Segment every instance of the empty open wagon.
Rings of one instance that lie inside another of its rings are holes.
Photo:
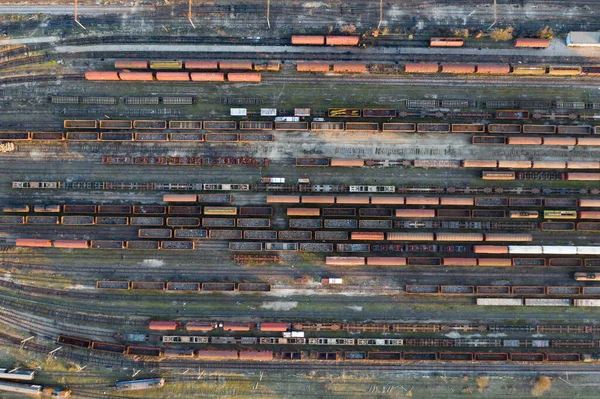
[[[257,283],[251,283],[247,282],[249,283],[239,283],[238,286],[238,291],[245,292],[266,292],[271,291],[271,284],[269,283],[255,282]]]
[[[98,126],[98,122],[95,120],[64,120],[63,125],[64,129],[96,129]]]

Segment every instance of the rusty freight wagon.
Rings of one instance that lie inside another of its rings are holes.
[[[511,119],[522,120],[529,119],[530,114],[529,111],[523,110],[498,110],[500,111],[496,111],[496,119]]]
[[[328,35],[325,37],[326,45],[335,46],[357,46],[359,43],[359,36],[350,36],[332,35]]]
[[[462,47],[464,44],[464,39],[462,38],[448,37],[450,38],[444,37],[435,37],[430,39],[430,47]]]
[[[532,38],[517,38],[514,42],[514,46],[520,48],[547,48],[550,44],[550,40],[546,39]]]

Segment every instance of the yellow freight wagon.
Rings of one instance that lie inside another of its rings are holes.
[[[544,218],[551,219],[576,219],[577,217],[577,212],[573,210],[545,210],[544,213]]]
[[[175,70],[179,70],[183,68],[183,61],[150,61],[150,69],[162,69]]]
[[[227,207],[209,206],[205,206],[204,209],[204,215],[224,215],[233,216],[237,215],[237,207]]]

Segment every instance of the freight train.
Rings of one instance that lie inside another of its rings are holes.
[[[406,284],[403,291],[407,294],[425,295],[502,296],[520,296],[545,295],[551,297],[599,297],[600,288],[592,286],[537,286],[483,285],[453,284],[449,285],[427,284]],[[403,258],[389,257],[366,257],[367,265],[386,266],[434,266],[487,266],[502,267],[511,266],[538,267],[546,265],[546,259],[542,258],[450,258],[416,257]],[[236,283],[216,282],[205,283],[195,282],[102,281],[96,281],[96,288],[102,290],[139,290],[176,293],[211,292],[235,292]],[[258,329],[262,331],[283,332],[284,337],[303,337],[303,332],[294,331],[295,327],[289,332],[290,325],[286,323],[267,323],[258,327],[248,323],[229,323],[195,322],[180,323],[179,322],[153,322],[148,326],[152,330],[173,331],[180,328],[190,331],[211,331],[217,328],[221,328],[226,331],[249,331]],[[267,292],[271,289],[269,283],[237,283],[238,292]],[[560,267],[583,267],[584,260],[578,258],[550,258],[547,263],[548,267],[560,262]],[[365,257],[337,257],[335,263],[347,265],[363,265]],[[331,280],[341,280],[337,283],[342,285],[343,278],[323,278],[320,283],[324,286],[333,284]],[[596,259],[585,259],[596,268],[600,262]],[[592,302],[585,306],[598,306]],[[579,262],[575,265],[574,260]]]
[[[177,82],[182,81],[205,82],[226,82],[245,83],[258,83],[262,81],[262,74],[253,72],[230,72],[226,74],[221,72],[144,72],[116,71],[89,71],[85,73],[85,80],[96,81],[154,81]]]
[[[533,169],[541,170],[546,169],[600,169],[600,162],[596,161],[557,161],[525,160],[521,161],[517,160],[387,160],[340,158],[296,158],[296,166],[303,167],[311,166],[320,167],[394,167],[392,166],[405,167],[412,166],[416,168],[446,168],[450,169],[465,168],[490,168]]]
[[[584,173],[580,172],[574,173],[546,172],[524,172],[502,171],[482,171],[481,176],[483,180],[547,180],[558,181],[562,180],[569,181],[600,181],[600,173]]]
[[[102,155],[102,164],[107,165],[160,165],[183,166],[238,166],[267,167],[269,164],[269,158],[235,157],[205,157],[183,156],[112,156]]]
[[[291,40],[292,45],[318,45],[341,46],[358,46],[360,41],[360,36],[342,35],[292,35]],[[551,40],[538,38],[518,38],[513,41],[514,48],[534,48],[541,49],[549,47]],[[434,37],[429,39],[430,47],[462,47],[465,39],[456,37]]]
[[[284,361],[305,360],[316,361],[361,360],[397,362],[402,361],[484,361],[553,362],[566,362],[597,361],[595,355],[587,353],[543,352],[532,352],[460,351],[427,352],[399,351],[341,351],[325,352],[290,349],[277,351],[269,350],[238,350],[178,349],[144,346],[128,346],[60,335],[57,340],[58,344],[113,353],[156,358],[184,357],[207,361]],[[457,347],[456,345],[499,347],[530,347],[545,348],[552,347],[551,342],[557,347],[566,347],[574,345],[574,341],[520,340],[476,340],[434,339],[427,340],[383,339],[325,338],[293,338],[265,337],[261,338],[251,337],[231,338],[222,342],[226,344],[247,343],[278,344],[305,345],[308,340],[308,345],[351,346],[358,344],[364,346],[404,346],[414,348],[431,346],[440,347]],[[597,341],[582,341],[579,347],[593,348],[598,346]],[[190,343],[201,343],[210,337],[197,337],[199,342],[195,342],[193,337],[189,337]],[[168,341],[175,343],[182,341],[172,336]]]
[[[297,72],[353,74],[372,74],[376,75],[383,74],[390,75],[413,74],[428,74],[473,75],[487,76],[492,75],[507,75],[516,76],[537,75],[560,76],[600,76],[600,66],[562,65],[534,65],[512,64],[477,64],[455,63],[450,64],[444,63],[410,63],[402,64],[396,63],[374,64],[363,62],[334,62],[322,60],[323,61],[297,61],[296,66]]]
[[[192,281],[182,282],[178,281],[174,282],[141,281],[100,280],[96,282],[96,288],[103,290],[144,290],[157,291],[180,292],[196,292],[200,291],[207,292],[271,292],[271,284],[262,282],[190,282]]]
[[[473,145],[511,145],[562,146],[577,146],[581,147],[592,146],[600,146],[600,138],[596,137],[592,138],[588,137],[522,137],[484,136],[473,136],[471,140]],[[585,126],[585,128],[591,129],[591,126]],[[597,126],[593,129],[598,130]]]
[[[117,60],[114,64],[115,69],[136,70],[179,70],[186,69],[190,71],[202,71],[206,72],[227,71],[279,71],[281,67],[281,63],[277,61],[243,61],[235,60],[227,61],[205,60],[169,61],[128,60]]]
[[[321,35],[292,35],[291,40],[291,45],[316,45],[339,46],[358,46],[360,37],[359,36],[343,35],[329,35],[325,36]]]
[[[0,132],[0,140],[21,141],[61,141],[65,140],[69,142],[99,141],[104,142],[125,142],[129,141],[140,142],[160,142],[191,143],[195,142],[220,143],[269,142],[274,140],[274,135],[266,133],[210,133],[190,132],[186,133],[178,132],[165,133],[159,132],[135,132],[113,131],[96,132],[86,131],[71,131],[66,133],[60,132]],[[191,161],[201,157],[193,157],[173,156],[171,157],[162,157],[160,162],[170,162],[174,165],[179,164],[197,164],[197,161]],[[118,160],[125,163],[149,163],[142,157],[116,157],[106,156],[102,161],[115,164]],[[222,160],[235,157],[223,157]],[[125,122],[123,121],[111,121],[115,122]],[[156,159],[160,157],[150,157]]]
[[[537,49],[547,48],[550,44],[550,40],[546,39],[532,38],[519,38],[515,39],[513,43],[515,48],[539,48]],[[430,38],[430,47],[462,47],[464,44],[464,39],[455,37],[443,37],[439,38]]]
[[[187,331],[211,331],[215,329],[221,329],[225,331],[234,331],[238,332],[243,331],[249,331],[254,330],[262,332],[286,332],[291,328],[291,324],[287,323],[273,322],[254,323],[250,322],[237,323],[229,322],[188,322],[184,324],[182,323],[171,321],[151,321],[148,326],[149,329],[153,331],[174,331],[181,328]]]
[[[322,338],[308,338],[300,337],[294,338],[286,337],[226,337],[204,336],[161,336],[161,342],[169,344],[212,344],[216,345],[227,344],[266,345],[293,345],[302,346],[306,345],[323,346],[367,346],[390,347],[495,347],[527,348],[534,347],[540,348],[559,347],[566,347],[570,345],[577,347],[595,348],[600,347],[600,340],[583,340],[579,341],[565,340],[533,340],[525,339],[519,340],[497,339],[423,339],[389,338]]]
[[[12,181],[12,189],[73,190],[110,190],[171,191],[192,191],[209,192],[213,191],[220,192],[226,191],[235,192],[273,192],[332,193],[348,193],[351,186],[343,185],[277,184],[273,185],[265,184],[223,184],[179,183],[146,182],[108,181]],[[597,195],[596,190],[585,187],[570,188],[566,187],[468,187],[414,186],[393,186],[398,193],[414,194],[421,195],[427,193],[435,194],[466,195],[498,193],[536,196],[541,194],[551,196],[580,196]],[[582,199],[586,204],[581,207],[600,207],[600,205],[591,205],[599,201],[591,199]],[[381,186],[360,186],[377,188]]]
[[[393,256],[377,257],[349,256],[326,256],[326,265],[331,266],[430,266],[463,266],[504,267],[540,267],[544,266],[555,267],[580,267],[584,266],[595,267],[600,266],[600,262],[593,258],[588,259],[576,258],[519,258],[515,257],[507,258],[503,257],[489,258],[477,257],[471,258],[443,257],[397,257]],[[401,253],[408,252],[433,254],[438,253],[452,253],[448,248],[427,244],[406,244],[395,246],[384,252],[396,252]],[[496,252],[492,252],[496,249],[490,249],[488,253],[476,252],[474,254],[493,255],[505,255],[501,248]],[[478,251],[486,251],[479,246]],[[468,251],[462,252],[471,252],[470,247]],[[383,246],[387,244],[379,244]]]
[[[486,245],[482,246],[474,245],[473,250],[475,253],[484,254],[510,254],[533,255],[549,254],[554,255],[600,255],[600,246],[581,246],[571,245],[567,246],[529,245],[516,245],[500,246]]]
[[[97,133],[90,130],[113,130],[113,132],[102,132],[108,134],[115,134],[114,130],[151,130],[156,131],[169,129],[175,131],[171,141],[181,141],[180,136],[199,134],[198,130],[219,131],[228,131],[223,134],[236,134],[230,131],[267,131],[271,130],[284,131],[292,130],[321,132],[400,133],[460,133],[475,134],[487,132],[493,134],[541,134],[545,137],[509,137],[513,143],[518,143],[520,139],[546,139],[536,144],[557,145],[577,145],[574,137],[547,137],[548,134],[569,135],[587,135],[600,133],[598,126],[584,125],[573,125],[501,124],[495,123],[487,124],[393,122],[386,123],[329,121],[325,122],[298,122],[244,121],[224,120],[218,121],[202,120],[109,120],[65,120],[63,124],[65,129],[76,130],[88,130],[83,132],[70,131],[65,134],[58,132],[0,132],[0,140],[20,141],[25,140],[64,140],[85,141],[110,140],[109,136],[101,138]],[[382,118],[394,118],[397,112],[393,109],[329,108],[328,113],[331,118],[346,117]],[[136,132],[140,137],[130,135],[128,139],[121,138],[120,140],[157,141],[167,141],[168,137],[161,140],[158,134],[169,135],[164,132]],[[504,144],[501,136],[476,136],[475,144]],[[522,110],[499,111],[513,119],[523,119],[529,112]],[[580,145],[593,145],[598,138],[581,137]],[[202,141],[196,137],[194,141]]]
[[[596,299],[557,299],[535,298],[496,298],[493,297],[489,298],[477,298],[475,303],[479,306],[540,306],[563,307],[600,307],[600,300]]]
[[[304,122],[274,122],[262,120],[258,121],[246,120],[242,121],[228,120],[213,121],[209,120],[117,120],[108,119],[104,120],[63,120],[64,129],[79,130],[94,130],[98,129],[127,130],[135,129],[140,130],[208,130],[212,131],[227,130],[257,131],[280,130],[302,130],[320,132],[339,132],[346,131],[350,132],[419,133],[483,133],[487,131],[492,134],[541,134],[546,136],[550,134],[569,135],[577,135],[600,134],[600,130],[594,130],[595,126],[581,125],[521,124],[510,123],[506,124],[496,123],[485,124],[481,123],[468,124],[464,123],[429,123],[399,122],[382,123],[374,122],[353,122],[333,121],[308,123]],[[365,108],[330,108],[327,115],[331,118],[354,118],[358,117],[371,118],[384,118],[391,119],[397,117],[397,110],[392,108],[381,109]],[[18,132],[0,132],[0,139],[7,140],[39,140],[44,139],[44,135],[48,135],[47,141],[54,139],[49,135],[55,132],[39,132],[31,133],[27,136],[17,136]],[[529,112],[524,110],[507,110],[496,112],[503,119],[525,119],[529,118]],[[290,123],[294,129],[289,128]]]

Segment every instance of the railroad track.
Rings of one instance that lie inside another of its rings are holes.
[[[208,266],[191,265],[187,267],[169,267],[167,271],[154,268],[149,272],[153,275],[172,275],[176,274],[195,275],[251,276],[263,275],[284,276],[295,275],[305,273],[301,269],[295,270],[288,267],[268,266],[215,267]],[[123,274],[140,272],[140,265],[126,266],[116,265],[96,266],[88,266],[84,264],[80,266],[66,266],[46,264],[12,263],[5,261],[5,265],[19,269],[46,271],[50,270],[62,273],[70,271],[77,274],[94,273],[116,273]],[[462,277],[466,275],[474,277],[487,277],[498,278],[506,276],[506,272],[464,272],[450,269],[441,271],[419,271],[419,276],[434,277]],[[373,275],[373,268],[355,268],[336,270],[334,274],[344,276],[368,276]],[[415,271],[409,271],[396,268],[392,270],[377,270],[377,276],[384,277],[399,277],[415,275]],[[549,277],[564,278],[566,273],[562,268],[558,271],[543,268],[544,276]],[[540,277],[539,273],[526,272],[517,274],[521,277]],[[0,286],[9,287],[14,284],[0,279]],[[322,266],[322,270],[330,270],[326,266]],[[49,291],[48,295],[60,295]],[[571,267],[569,271],[575,268]]]
[[[306,60],[353,61],[388,62],[413,62],[417,59],[424,62],[439,62],[441,57],[434,49],[430,54],[420,54],[400,53],[396,51],[385,53],[369,53],[357,48],[353,48],[345,52],[331,52],[326,54],[319,52],[287,53],[262,51],[261,58],[270,59],[282,59],[283,54],[287,61]],[[106,51],[102,52],[92,51],[71,51],[67,53],[53,53],[49,50],[42,55],[37,55],[6,61],[4,67],[10,67],[48,61],[69,60],[86,58],[90,59],[113,58],[140,58],[145,59],[149,58],[149,53],[144,51]],[[113,41],[113,44],[164,44],[166,40],[189,44],[208,44],[207,38],[160,36],[155,36],[145,40],[139,37],[135,37],[131,39],[119,37],[101,37],[80,39],[73,46],[83,48],[87,45],[106,44],[105,40]],[[524,56],[499,56],[495,62],[508,63],[564,63],[562,57],[554,57],[546,55],[542,61],[538,55]],[[448,54],[443,56],[446,62],[472,63],[493,62],[495,58],[488,55]],[[378,38],[378,48],[396,48],[400,43],[405,47],[415,47],[419,41],[409,41],[399,40],[392,37]],[[283,39],[268,39],[266,44],[261,41],[220,43],[224,39],[218,38],[215,44],[227,44],[244,45],[253,44],[281,47],[292,46]],[[218,59],[257,59],[256,52],[236,52],[234,53],[220,53]],[[203,53],[194,51],[176,53],[177,58],[208,59],[215,59],[214,52]],[[595,65],[593,59],[582,57],[573,57],[571,62],[583,65]],[[173,58],[174,54],[162,52],[151,55],[153,59]],[[26,81],[23,76],[17,83]]]
[[[143,361],[125,358],[119,355],[111,357],[101,357],[97,354],[90,352],[85,355],[65,349],[55,352],[54,356],[63,358],[81,364],[94,364],[107,367],[136,368],[152,369],[158,372],[179,370],[214,369],[240,371],[245,370],[276,371],[328,371],[344,369],[350,371],[383,371],[396,372],[400,369],[404,372],[411,371],[418,372],[422,371],[435,372],[480,372],[499,373],[514,372],[536,374],[543,372],[561,373],[566,372],[579,372],[600,373],[596,364],[517,364],[469,364],[430,362],[408,362],[387,364],[383,363],[355,362],[340,361],[331,363],[314,361],[288,363],[284,362],[232,362],[180,361],[174,360],[152,361]],[[46,354],[57,347],[43,345],[27,342],[22,348],[38,353]],[[0,340],[17,349],[20,345],[20,339],[0,333]]]
[[[25,314],[15,311],[11,311],[5,308],[0,308],[0,320],[6,324],[20,330],[25,330],[46,338],[51,339],[62,333],[83,334],[87,336],[96,336],[110,339],[114,338],[114,332],[85,326],[66,325],[60,321],[53,322],[45,320],[38,316]]]
[[[487,87],[491,86],[500,87],[509,87],[517,85],[527,87],[559,87],[572,88],[574,83],[572,80],[555,79],[548,77],[541,77],[536,79],[507,77],[508,78],[486,78],[472,77],[468,79],[461,77],[429,77],[423,78],[414,76],[410,77],[399,75],[393,77],[377,75],[338,75],[334,76],[309,74],[308,76],[285,76],[264,74],[263,79],[263,83],[292,84],[296,83],[307,84],[315,84],[315,81],[335,84],[358,85],[365,85],[374,84],[390,86],[450,86],[473,87]],[[577,78],[577,87],[598,87],[598,79],[581,78]]]
[[[0,85],[7,84],[16,84],[34,82],[63,81],[81,81],[85,79],[83,74],[60,74],[58,75],[40,74],[38,75],[34,75],[20,76],[1,78],[0,81]]]
[[[62,310],[57,309],[58,307],[43,307],[47,305],[43,302],[40,302],[0,295],[0,306],[4,307],[8,307],[12,309],[17,309],[34,314],[43,314],[53,318],[59,319],[81,321],[106,325],[127,325],[133,327],[143,327],[147,326],[148,318],[142,317],[132,319],[131,316],[109,316],[100,314],[97,310],[84,309],[95,314],[88,314],[73,312],[77,309],[62,307]]]
[[[487,78],[471,77],[467,79],[460,77],[420,77],[399,75],[395,76],[367,75],[318,75],[310,74],[306,76],[285,76],[264,74],[263,83],[282,84],[313,84],[317,81],[332,84],[376,85],[393,86],[455,86],[459,85],[463,87],[511,87],[517,85],[525,87],[557,87],[572,88],[575,79],[580,88],[594,88],[598,86],[598,80],[594,78],[571,78],[564,79],[557,77],[519,78],[512,77],[494,78]],[[0,85],[31,82],[64,81],[80,81],[85,80],[83,74],[47,75],[20,76],[0,79]],[[151,85],[162,86],[170,86],[173,82],[152,82]]]

